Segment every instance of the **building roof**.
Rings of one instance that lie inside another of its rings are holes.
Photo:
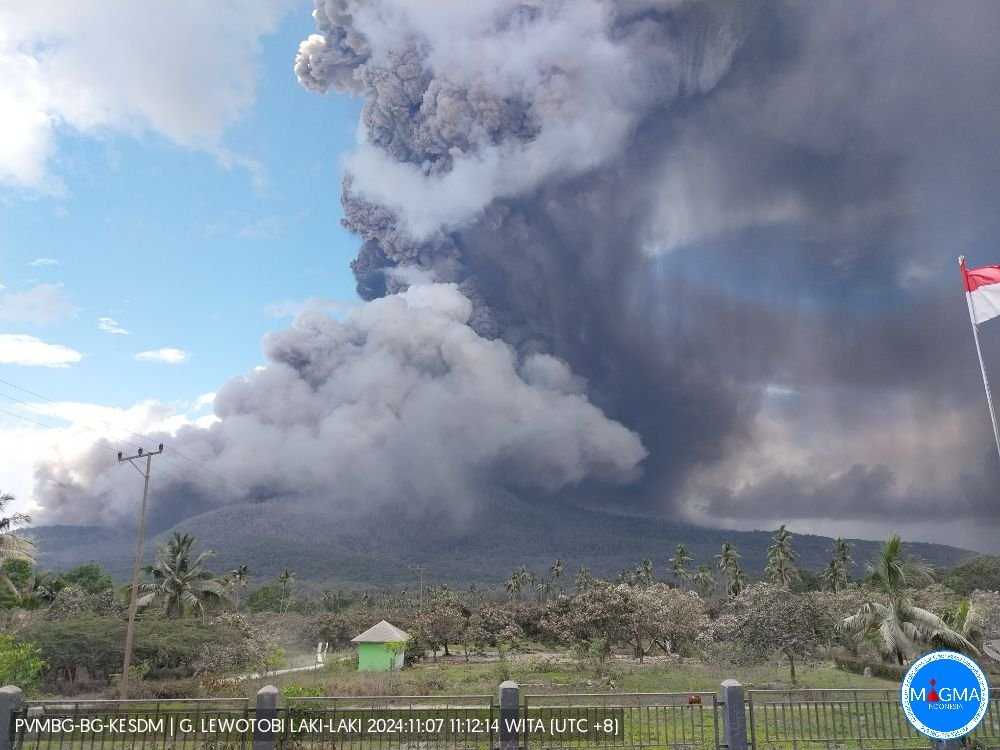
[[[383,619],[377,624],[351,640],[352,643],[392,643],[405,641],[409,637],[407,633],[392,625]]]

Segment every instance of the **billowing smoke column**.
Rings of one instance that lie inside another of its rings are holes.
[[[941,495],[976,514],[997,515],[981,468],[989,454],[970,452],[986,425],[972,404],[939,395],[948,379],[975,387],[964,347],[941,331],[962,331],[961,297],[955,294],[953,256],[981,233],[999,228],[986,198],[999,187],[997,110],[1000,57],[990,35],[1000,28],[1000,8],[988,2],[965,2],[960,19],[933,4],[848,2],[833,4],[664,0],[497,0],[414,3],[403,0],[316,0],[317,33],[302,43],[295,67],[302,86],[364,96],[362,144],[349,160],[343,186],[344,224],[364,240],[353,266],[361,296],[373,299],[406,287],[386,269],[415,266],[459,287],[473,302],[472,327],[526,352],[551,351],[588,380],[596,404],[640,434],[650,452],[641,486],[623,496],[600,493],[593,502],[680,510],[709,520],[785,518],[934,516]],[[942,415],[963,409],[969,431],[941,430]],[[973,462],[942,475],[928,467],[963,454]]]
[[[244,496],[318,498],[329,504],[413,502],[467,507],[502,490],[614,507],[672,511],[714,523],[757,524],[851,518],[872,533],[966,517],[969,529],[998,520],[997,470],[984,417],[954,258],[961,252],[995,263],[1000,184],[1000,4],[987,0],[949,4],[854,0],[835,3],[649,0],[316,0],[317,33],[302,43],[294,69],[303,87],[347,93],[365,98],[358,149],[348,158],[342,188],[345,225],[363,241],[352,267],[367,307],[342,323],[311,315],[265,341],[269,368],[224,386],[216,403],[219,424],[179,432],[178,445],[239,482]],[[117,485],[94,466],[67,476],[45,465],[38,470],[41,500],[67,520],[81,494],[101,498],[108,517],[117,513]],[[176,491],[173,517],[232,499]]]
[[[564,363],[544,353],[518,357],[508,345],[480,337],[468,325],[472,304],[451,284],[413,285],[407,291],[366,305],[339,321],[320,313],[303,313],[293,327],[267,336],[263,346],[270,365],[228,382],[216,395],[215,411],[220,420],[207,429],[186,427],[164,440],[186,455],[202,458],[216,475],[231,479],[228,486],[197,469],[200,480],[179,487],[174,468],[192,468],[167,450],[171,474],[158,476],[153,506],[154,525],[159,528],[216,505],[253,498],[305,502],[346,515],[404,507],[416,513],[442,509],[459,521],[480,503],[503,491],[549,493],[591,477],[615,484],[636,479],[645,451],[638,436],[605,416],[582,395],[586,384],[571,374]],[[95,448],[88,465],[75,467],[73,476],[50,465],[39,468],[39,486],[49,514],[76,523],[111,523],[135,515],[135,482],[131,473],[107,471],[107,454]]]

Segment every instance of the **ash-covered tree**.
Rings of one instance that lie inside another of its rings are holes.
[[[929,566],[918,558],[905,554],[899,535],[895,533],[883,543],[877,557],[869,563],[865,590],[866,598],[856,613],[844,619],[839,625],[845,632],[863,637],[875,645],[884,657],[895,660],[900,666],[913,654],[917,643],[941,644],[950,648],[976,653],[976,647],[959,633],[954,631],[941,617],[914,604],[911,588],[917,584],[929,584],[932,580]]]
[[[684,544],[677,544],[674,556],[670,558],[671,572],[676,582],[680,585],[689,579],[691,575],[687,568],[688,564],[693,560],[693,556],[689,553]]]
[[[850,556],[851,545],[841,537],[837,537],[830,562],[822,574],[824,585],[836,594],[847,586],[848,578],[848,568],[853,561]]]
[[[444,656],[450,656],[449,644],[461,643],[468,624],[470,613],[468,608],[460,599],[449,592],[443,592],[434,596],[416,617],[417,628],[419,636],[432,650],[433,657],[436,661],[437,650],[443,648]]]
[[[692,649],[700,632],[708,626],[708,620],[704,603],[698,594],[659,583],[638,592],[638,608],[642,619],[646,624],[649,642],[646,651],[654,645],[659,646],[669,653],[687,654]]]
[[[734,622],[731,638],[737,660],[747,663],[762,663],[779,653],[789,664],[791,683],[796,683],[796,661],[807,657],[829,641],[834,625],[824,607],[810,594],[794,594],[785,588],[769,583],[759,582],[748,587],[732,602]]]
[[[702,598],[706,598],[712,595],[716,588],[717,584],[716,577],[710,566],[706,563],[702,563],[691,577],[695,589]]]
[[[783,523],[773,537],[773,545],[768,548],[768,563],[765,571],[772,583],[788,590],[798,577],[798,573],[794,565],[796,554],[792,546],[792,534],[788,531]]]
[[[722,544],[721,553],[715,556],[717,567],[725,579],[727,596],[732,597],[738,596],[747,584],[747,580],[739,561],[741,557],[731,542],[727,541]]]
[[[478,649],[484,649],[488,647],[500,647],[508,649],[524,638],[523,630],[518,624],[514,613],[506,606],[495,604],[484,604],[478,611],[471,615],[467,625],[465,638],[466,642]]]

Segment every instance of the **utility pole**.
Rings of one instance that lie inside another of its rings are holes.
[[[140,447],[136,455],[124,458],[122,452],[118,452],[118,463],[128,462],[144,476],[144,487],[138,531],[138,534],[127,626],[123,667],[120,688],[120,699],[125,700],[128,696],[128,686],[133,646],[134,628],[137,609],[138,588],[141,568],[145,520],[150,477],[152,456],[161,454],[164,448],[163,444],[159,444],[157,452],[146,452]],[[144,473],[133,461],[145,457],[146,464]]]
[[[419,594],[419,610],[421,614],[423,610],[423,600],[424,592],[423,577],[426,566],[423,564],[416,564],[414,565],[408,565],[409,570],[415,570],[419,572],[420,587]]]

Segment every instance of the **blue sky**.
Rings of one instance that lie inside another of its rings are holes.
[[[45,324],[23,318],[0,320],[0,332],[27,335],[80,352],[82,359],[66,368],[0,364],[0,377],[56,399],[124,406],[150,398],[169,403],[188,402],[261,363],[260,338],[265,331],[289,324],[289,317],[276,317],[275,304],[309,298],[355,299],[354,282],[348,266],[358,242],[339,226],[339,159],[353,144],[361,102],[346,96],[318,96],[299,87],[291,68],[298,43],[314,30],[310,3],[299,3],[284,19],[275,33],[263,37],[255,102],[221,138],[226,150],[262,165],[263,185],[255,172],[239,166],[227,167],[207,151],[178,144],[152,130],[137,134],[104,132],[81,134],[66,126],[58,129],[49,170],[65,184],[61,195],[42,194],[17,185],[0,186],[0,295],[19,295],[49,284],[57,286],[63,309]],[[180,349],[190,355],[181,365],[134,359],[135,354],[164,348]],[[110,318],[130,334],[113,334],[98,329],[100,318]]]

